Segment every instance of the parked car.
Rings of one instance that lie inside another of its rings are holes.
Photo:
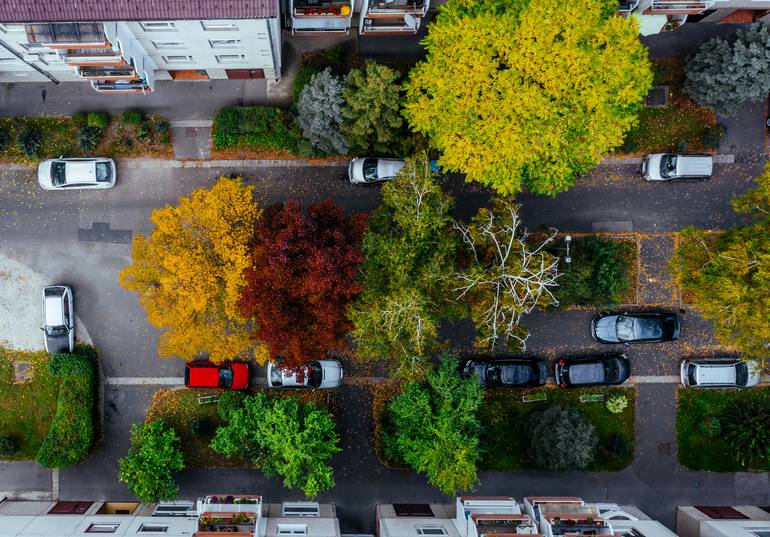
[[[616,385],[627,381],[630,375],[630,365],[626,356],[622,354],[583,357],[561,358],[555,364],[555,378],[557,385],[564,388],[569,387],[577,387],[601,385]]]
[[[351,184],[360,185],[371,184],[394,179],[405,165],[405,161],[401,159],[366,157],[356,157],[350,161],[348,169],[348,177]]]
[[[497,387],[540,386],[545,385],[547,374],[546,361],[541,358],[511,358],[499,359],[478,357],[469,360],[464,364],[463,373],[467,376],[475,376],[482,385],[490,388]]]
[[[293,370],[281,367],[280,363],[272,361],[268,363],[267,372],[267,383],[269,387],[276,388],[335,388],[339,386],[343,377],[342,365],[338,360],[328,359],[312,361],[299,370]]]
[[[759,365],[755,362],[729,358],[720,359],[704,359],[682,360],[680,367],[680,380],[683,385],[694,387],[716,387],[720,388],[731,387],[747,387],[756,386],[760,381]]]
[[[608,312],[598,314],[592,319],[591,332],[594,339],[599,342],[608,344],[617,343],[650,342],[674,341],[679,337],[680,325],[678,317],[674,314],[656,312],[652,313],[628,313],[618,314]]]
[[[44,288],[42,293],[43,303],[43,329],[45,336],[45,348],[50,353],[66,353],[73,352],[75,344],[75,322],[73,296],[71,288],[65,285],[52,285]]]
[[[218,364],[207,361],[194,361],[185,363],[184,383],[187,388],[207,388],[227,390],[244,390],[248,388],[249,382],[249,368],[247,362],[237,361],[228,361]]]
[[[38,180],[41,187],[46,190],[97,189],[104,189],[114,187],[116,179],[116,167],[114,161],[109,158],[100,158],[62,158],[45,160],[38,166]]]
[[[713,172],[713,159],[711,155],[703,154],[684,154],[658,153],[647,155],[642,159],[641,174],[645,180],[650,181],[693,180],[700,180],[709,179]]]

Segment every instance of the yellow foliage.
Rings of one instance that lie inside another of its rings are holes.
[[[248,351],[252,344],[244,319],[237,307],[244,282],[243,272],[249,263],[249,245],[254,225],[262,213],[253,199],[253,187],[243,186],[241,181],[222,177],[211,189],[195,189],[189,197],[180,197],[178,206],[169,206],[153,211],[151,219],[155,227],[149,238],[138,234],[133,241],[132,264],[124,268],[120,275],[120,285],[126,289],[137,292],[151,324],[164,331],[159,342],[159,353],[163,358],[176,355],[187,360],[193,359],[199,352],[209,352],[213,361],[232,359]]]

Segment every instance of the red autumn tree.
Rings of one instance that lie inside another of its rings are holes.
[[[254,338],[268,345],[271,355],[285,358],[285,367],[295,368],[342,346],[344,336],[351,327],[346,315],[347,305],[363,288],[357,281],[357,271],[364,258],[359,245],[366,226],[366,214],[346,215],[329,200],[311,205],[305,210],[300,202],[291,200],[267,208],[256,228],[251,264],[245,273],[245,284],[240,304],[243,314],[255,320]]]

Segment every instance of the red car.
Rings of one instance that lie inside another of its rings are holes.
[[[248,388],[249,380],[249,371],[247,362],[225,362],[221,364],[217,364],[206,361],[194,361],[185,363],[184,383],[187,388],[210,388],[228,390],[243,390]]]

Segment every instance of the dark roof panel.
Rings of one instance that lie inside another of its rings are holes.
[[[274,17],[278,16],[277,0],[0,0],[0,22],[13,23],[41,22],[118,21],[145,20],[247,19]]]

